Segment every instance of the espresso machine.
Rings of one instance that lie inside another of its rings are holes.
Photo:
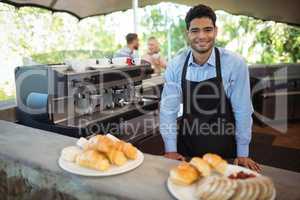
[[[93,134],[112,132],[113,127],[117,133],[117,125],[121,122],[157,109],[158,105],[158,100],[154,99],[145,99],[143,95],[143,80],[151,78],[153,71],[150,65],[146,63],[139,65],[131,65],[103,67],[93,67],[87,66],[84,71],[74,71],[70,66],[62,64],[56,65],[41,65],[16,67],[15,72],[17,95],[17,117],[18,123],[37,128],[75,137],[87,136]]]

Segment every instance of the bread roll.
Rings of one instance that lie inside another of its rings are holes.
[[[223,175],[224,175],[227,168],[228,164],[226,160],[223,160],[221,161],[217,164],[216,165],[214,168],[216,171]]]
[[[82,151],[79,147],[75,146],[71,146],[64,148],[61,152],[61,158],[66,161],[73,162],[75,162],[77,156],[82,153]]]
[[[196,181],[199,177],[199,174],[197,170],[187,162],[181,162],[178,166],[170,170],[170,179],[174,184],[183,185],[189,185]]]
[[[101,152],[106,153],[111,149],[114,143],[111,139],[106,136],[102,135],[96,135],[88,140],[88,144],[86,149],[95,150],[97,150]]]
[[[132,145],[131,143],[127,143],[123,141],[116,141],[114,145],[117,150],[121,151],[125,154],[127,158],[134,160],[137,158],[137,152],[138,152],[137,148]]]
[[[102,171],[109,169],[110,165],[110,164],[106,156],[100,153],[96,150],[89,150],[85,151],[76,157],[76,164],[80,165],[80,166],[89,168]]]
[[[86,149],[88,144],[88,140],[85,138],[84,137],[80,137],[78,141],[76,142],[77,146],[81,148],[82,149]]]
[[[111,148],[106,154],[112,164],[114,164],[120,166],[124,165],[126,163],[127,159],[123,152],[118,150],[114,148]]]
[[[206,153],[203,157],[203,161],[204,160],[210,164],[213,168],[220,162],[223,160],[219,155],[210,153]]]
[[[203,160],[204,160],[210,164],[213,169],[214,169],[221,174],[224,174],[226,170],[228,165],[227,161],[222,159],[219,155],[210,153],[208,153],[203,156]]]
[[[203,176],[209,176],[211,173],[211,168],[209,164],[201,158],[197,157],[194,157],[190,162],[190,164],[196,168],[200,173]]]

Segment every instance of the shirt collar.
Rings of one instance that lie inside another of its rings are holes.
[[[215,67],[215,50],[214,48],[209,58],[205,64],[203,65],[208,64],[208,66]],[[192,55],[192,53],[189,59],[188,64],[190,66],[200,66],[200,65],[194,62],[194,57]]]
[[[125,48],[124,46],[124,51],[130,54],[133,54],[134,51],[132,50],[127,46]]]

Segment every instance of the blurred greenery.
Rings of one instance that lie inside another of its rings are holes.
[[[55,63],[62,63],[68,59],[81,59],[105,57],[111,57],[115,51],[123,46],[117,42],[116,37],[119,33],[117,27],[113,30],[106,27],[113,26],[109,17],[105,16],[92,17],[81,21],[66,13],[52,13],[47,10],[39,8],[26,7],[18,9],[4,3],[0,3],[0,53],[0,62],[1,66],[5,66],[2,61],[12,62],[18,58],[32,59],[33,62],[44,64]],[[240,54],[245,57],[248,63],[274,64],[279,63],[295,63],[300,61],[300,28],[270,21],[264,21],[245,16],[234,16],[222,11],[217,11],[217,24],[219,28],[218,37],[216,43],[217,46],[224,47]],[[154,36],[158,39],[161,45],[161,53],[167,58],[169,48],[171,52],[172,57],[179,51],[187,47],[186,34],[186,28],[184,18],[188,7],[174,4],[161,4],[153,6],[149,6],[140,9],[141,13],[140,22],[141,31],[139,32],[142,45],[146,44],[149,37]],[[3,87],[0,87],[0,100],[14,97],[5,93]],[[168,42],[168,33],[170,37],[170,42]]]
[[[9,94],[8,95],[4,88],[8,83],[7,82],[1,87],[0,88],[0,99],[1,101],[5,101],[15,99],[15,94],[13,93],[12,95],[11,93]]]
[[[260,32],[255,35],[257,39],[253,45],[261,45],[264,50],[261,57],[261,63],[272,63],[277,62],[294,63],[299,62],[300,58],[300,28],[291,27],[284,25],[279,26],[277,24],[273,26],[268,26]]]
[[[248,63],[266,64],[289,63],[296,63],[300,61],[300,28],[291,26],[285,24],[259,20],[251,17],[243,16],[234,16],[221,11],[217,11],[218,25],[219,31],[216,43],[216,46],[227,48],[245,57]],[[186,31],[184,18],[180,16],[176,19],[168,17],[167,13],[163,12],[161,8],[153,6],[146,10],[141,22],[142,26],[149,31],[143,34],[142,40],[146,40],[149,36],[156,36],[161,43],[162,54],[167,55],[168,46],[167,39],[168,30],[171,34],[171,55],[174,56],[179,51],[187,46],[185,30]]]
[[[147,31],[143,33],[142,38],[143,41],[147,41],[148,37],[155,36],[161,44],[161,53],[165,56],[167,56],[168,46],[168,30],[171,36],[170,40],[171,48],[171,55],[173,56],[181,49],[187,46],[186,36],[185,31],[186,33],[186,27],[184,19],[178,15],[176,19],[168,15],[168,11],[164,10],[157,6],[152,6],[150,7],[146,7],[144,14],[141,18],[140,25]],[[173,5],[174,8],[178,8],[180,6]]]
[[[14,98],[14,96],[8,96],[3,89],[0,88],[0,100],[3,101],[9,100]]]
[[[112,57],[114,52],[112,51],[106,51],[108,52],[100,51],[96,51],[78,50],[76,51],[59,51],[48,53],[41,54],[37,54],[31,55],[32,60],[37,63],[42,64],[50,64],[48,63],[54,64],[59,63],[63,63],[64,60],[73,59],[77,59],[81,60],[92,58],[101,58],[105,57],[110,58]]]

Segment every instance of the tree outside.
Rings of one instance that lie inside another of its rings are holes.
[[[74,17],[66,13],[53,13],[44,9],[27,7],[19,9],[0,2],[0,100],[4,100],[14,98],[14,68],[29,63],[40,63],[44,64],[55,63],[62,63],[67,59],[81,59],[107,57],[111,57],[115,51],[125,44],[124,36],[133,30],[131,21],[132,11],[118,12],[104,16],[92,17],[79,21]],[[270,21],[263,21],[244,16],[234,16],[222,11],[217,11],[219,32],[217,46],[225,47],[244,56],[249,64],[258,63],[265,64],[288,63],[295,63],[300,61],[300,28]],[[172,57],[188,46],[186,41],[184,16],[190,7],[169,3],[162,3],[157,5],[139,8],[139,34],[142,46],[140,56],[146,51],[146,41],[151,36],[156,36],[161,44],[162,53],[166,58],[168,54]]]

